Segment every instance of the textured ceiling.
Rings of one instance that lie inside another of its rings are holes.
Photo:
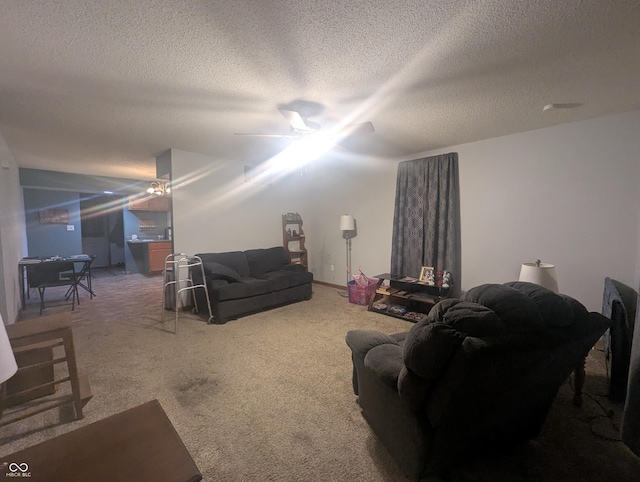
[[[535,0],[469,1],[455,0],[385,1],[267,0],[185,1],[173,0],[2,0],[0,19],[0,133],[7,146],[0,144],[0,156],[8,150],[21,167],[137,178],[155,178],[155,156],[169,147],[249,162],[261,162],[285,147],[291,140],[237,137],[234,132],[288,133],[289,126],[276,107],[294,107],[325,128],[340,122],[372,121],[377,131],[349,142],[355,155],[396,158],[457,144],[640,108],[640,3],[636,0]],[[542,111],[548,103],[583,103],[580,108]]]

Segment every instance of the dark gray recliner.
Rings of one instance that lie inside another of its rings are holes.
[[[511,282],[503,285],[487,284],[469,290],[459,299],[444,300],[434,307],[425,321],[417,323],[409,332],[389,335],[369,330],[354,330],[347,333],[346,342],[351,349],[354,368],[353,386],[364,416],[378,437],[404,472],[414,480],[427,475],[446,475],[453,466],[468,461],[471,456],[488,447],[528,440],[538,436],[559,388],[609,326],[607,318],[597,313],[590,313],[576,300],[547,290],[531,283]]]

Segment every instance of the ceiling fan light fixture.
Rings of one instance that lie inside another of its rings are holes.
[[[161,196],[171,194],[171,189],[168,181],[160,180],[150,182],[150,186],[146,192],[152,195],[157,195]]]
[[[335,138],[343,138],[354,135],[367,134],[375,132],[372,122],[367,122],[356,124],[349,124],[326,130],[323,130],[320,124],[309,120],[296,111],[282,108],[277,109],[285,118],[290,126],[290,132],[286,134],[237,133],[233,135],[272,138],[302,139],[317,135],[320,133],[332,132]]]

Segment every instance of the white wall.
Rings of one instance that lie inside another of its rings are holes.
[[[312,181],[312,189],[309,194],[313,202],[310,218],[309,244],[314,247],[310,255],[310,268],[316,280],[342,285],[346,284],[346,243],[338,226],[341,214],[352,214],[356,220],[357,235],[352,240],[352,273],[357,274],[359,266],[368,277],[389,271],[397,163],[387,160],[349,156],[337,151],[315,162],[309,169],[309,176]]]
[[[309,268],[317,280],[344,285],[346,281],[345,242],[339,229],[340,214],[349,213],[356,217],[357,235],[352,242],[352,268],[355,272],[360,265],[366,274],[372,276],[389,270],[390,261],[391,231],[396,164],[388,161],[362,160],[337,152],[309,165],[302,176],[295,172],[282,178],[274,178],[272,185],[247,184],[243,182],[243,162],[223,160],[200,154],[171,149],[174,238],[175,251],[189,253],[230,251],[282,245],[281,216],[287,212],[299,212],[303,218],[309,259]],[[334,271],[329,270],[333,263]]]
[[[173,225],[174,247],[176,251],[191,254],[206,252],[218,252],[283,246],[281,215],[290,212],[299,212],[303,219],[305,232],[307,236],[309,205],[307,178],[295,174],[274,180],[272,185],[244,183],[243,162],[216,159],[210,156],[172,149],[171,154],[172,173]]]
[[[485,282],[502,282],[517,278],[521,262],[540,260],[556,265],[560,291],[576,298],[591,310],[601,310],[604,276],[613,277],[633,287],[638,287],[636,268],[639,244],[637,221],[640,207],[640,111],[626,114],[570,124],[448,148],[459,153],[461,186],[462,266],[463,289]]]
[[[628,113],[471,143],[412,156],[418,158],[445,152],[460,153],[462,273],[461,290],[486,282],[499,283],[517,279],[521,262],[540,260],[557,265],[560,290],[578,299],[594,312],[601,309],[604,276],[610,276],[636,288],[640,286],[640,110]],[[357,219],[358,235],[353,241],[352,268],[372,276],[389,270],[397,161],[361,158],[334,152],[311,164],[304,178],[290,177],[267,187],[242,185],[242,163],[173,150],[173,178],[191,179],[198,170],[209,172],[173,194],[176,249],[188,252],[239,250],[282,244],[280,214],[296,210],[303,216],[311,269],[316,280],[339,284],[345,284],[345,243],[339,230],[339,215],[349,213]]]
[[[18,166],[6,147],[3,139],[0,135],[0,188],[0,271],[2,278],[0,285],[0,312],[5,323],[10,324],[17,320],[18,313],[20,306],[20,289],[18,279],[18,262],[26,252],[26,236],[22,190],[20,186]]]

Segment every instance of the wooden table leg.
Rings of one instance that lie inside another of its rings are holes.
[[[579,407],[582,406],[583,401],[582,394],[585,378],[585,371],[586,357],[582,359],[581,363],[574,371],[574,394],[573,401],[574,405]]]

